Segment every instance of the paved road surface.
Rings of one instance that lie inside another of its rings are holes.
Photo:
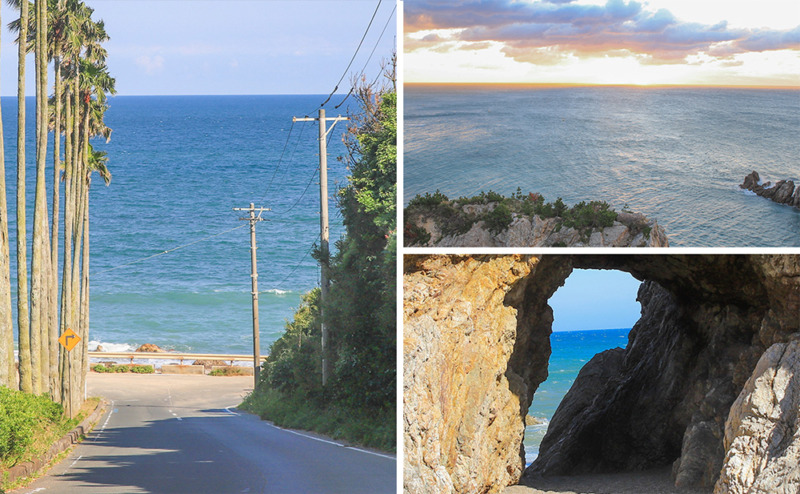
[[[396,493],[396,458],[386,455],[376,454],[342,446],[307,434],[283,430],[233,408],[252,387],[252,377],[224,377],[157,375],[118,375],[90,374],[89,396],[102,396],[112,402],[109,412],[102,417],[92,433],[63,461],[51,469],[49,474],[15,493],[59,494],[64,493],[195,493]]]

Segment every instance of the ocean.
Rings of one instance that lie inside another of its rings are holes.
[[[292,116],[314,116],[325,95],[288,96],[182,96],[112,97],[105,123],[114,130],[109,144],[96,138],[92,145],[108,153],[108,166],[114,176],[108,188],[95,176],[90,195],[91,292],[90,350],[100,343],[106,351],[129,351],[146,342],[182,352],[252,354],[252,333],[249,227],[232,208],[254,205],[272,209],[257,226],[261,354],[267,354],[271,343],[282,334],[285,322],[301,302],[301,295],[317,285],[320,271],[310,252],[319,235],[318,123],[292,123]],[[10,218],[15,218],[16,98],[2,98]],[[346,166],[336,158],[346,153],[341,141],[346,124],[338,123],[328,138],[329,195],[346,183]],[[33,98],[27,100],[28,123],[28,235],[31,236],[34,180]],[[331,248],[344,231],[335,201],[330,200]],[[137,263],[127,264],[180,246],[184,248]],[[347,109],[333,110],[333,100],[326,107],[330,118]],[[48,195],[52,186],[52,164],[48,158]],[[11,223],[11,241],[14,246],[16,225]]]
[[[535,392],[528,414],[540,420],[540,424],[526,426],[524,444],[527,466],[538,456],[540,443],[546,432],[549,422],[561,401],[569,390],[582,367],[596,354],[606,350],[618,347],[626,348],[630,329],[620,329],[567,331],[553,332],[550,339],[552,351],[549,363],[548,377]]]
[[[666,229],[671,246],[717,247],[769,247],[800,246],[800,210],[771,202],[738,188],[745,176],[755,169],[764,181],[791,179],[800,184],[800,90],[693,88],[579,87],[515,88],[511,87],[415,86],[405,87],[404,204],[416,195],[438,190],[453,198],[491,190],[508,195],[521,188],[523,192],[540,192],[549,202],[561,197],[569,205],[585,200],[604,200],[618,210],[627,207],[658,221]]]

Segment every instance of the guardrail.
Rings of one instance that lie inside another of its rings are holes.
[[[88,351],[89,358],[110,359],[130,359],[131,364],[136,359],[146,359],[179,360],[182,366],[184,360],[220,360],[228,362],[241,361],[253,362],[254,358],[253,355],[219,354],[202,354],[184,353],[162,352],[106,352]],[[260,361],[267,361],[268,356],[261,356]]]

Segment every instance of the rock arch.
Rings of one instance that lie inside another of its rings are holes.
[[[404,483],[407,492],[496,492],[525,475],[625,471],[673,464],[673,478],[679,486],[714,486],[724,465],[726,451],[725,426],[731,408],[766,349],[800,331],[800,256],[607,255],[517,256],[406,256],[404,283]],[[553,419],[537,460],[525,473],[522,456],[523,420],[538,385],[546,379],[552,316],[547,301],[575,268],[625,270],[644,282],[638,295],[643,315],[632,330],[626,350],[601,353],[586,366]]]

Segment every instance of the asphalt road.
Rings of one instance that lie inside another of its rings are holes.
[[[84,442],[77,446],[67,458],[51,469],[48,475],[15,492],[52,494],[67,493],[195,493],[396,493],[396,460],[393,456],[347,447],[309,433],[284,430],[234,408],[252,387],[252,377],[230,377],[151,375],[118,375],[90,374],[89,396],[102,396],[111,402],[110,410],[103,416]]]

